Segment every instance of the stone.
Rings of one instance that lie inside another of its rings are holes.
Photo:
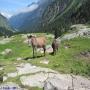
[[[7,76],[3,76],[3,81],[5,81],[9,78]]]
[[[32,87],[36,87],[43,88],[44,82],[47,78],[48,76],[48,74],[40,73],[39,74],[37,73],[38,74],[28,76],[24,76],[20,77],[20,80],[22,84],[28,86]]]
[[[18,56],[17,61],[23,60],[21,57],[19,57]]]
[[[37,52],[44,53],[43,48],[37,48]]]
[[[53,51],[53,49],[51,45],[47,45],[46,48],[46,52],[48,53],[52,53]]]
[[[20,80],[22,85],[30,87],[35,87],[44,88],[44,90],[90,90],[90,82],[89,78],[81,77],[83,76],[78,76],[67,74],[60,74],[60,73],[48,68],[44,68],[35,66],[30,64],[31,63],[22,63],[16,66],[17,72],[7,74],[6,78],[9,77],[13,78],[19,76],[20,76]]]
[[[0,54],[5,55],[12,54],[12,49],[6,48],[8,49],[6,49]]]
[[[56,75],[55,77],[52,78],[53,77],[47,79],[44,85],[44,90],[90,90],[90,86],[89,86],[90,85],[90,81],[87,79],[80,76],[74,76],[73,77],[69,75],[60,75],[60,76],[59,75]],[[85,80],[85,82],[83,80]],[[81,83],[83,83],[83,85]],[[61,77],[60,76],[61,76]]]
[[[7,76],[9,77],[13,77],[11,78],[18,76],[18,73],[16,72],[12,73],[8,73]]]
[[[44,86],[44,90],[90,90],[90,80],[87,79],[83,77],[79,76],[74,76],[72,77],[71,75],[67,74],[52,73],[48,72],[50,73],[41,72],[39,73],[37,73],[33,75],[23,76],[20,77],[20,80],[22,84],[30,87],[36,87],[43,88]]]
[[[73,26],[71,26],[72,29],[76,29],[74,30],[75,32],[70,32],[69,34],[66,34],[65,35],[61,37],[61,41],[63,41],[63,40],[69,40],[77,37],[87,37],[87,38],[90,38],[90,28],[88,28],[87,26],[81,24],[73,25]],[[76,31],[75,30],[76,30]],[[87,36],[88,36],[88,37]]]
[[[40,63],[48,65],[46,64],[49,64],[49,60],[45,60],[47,59],[40,61]]]
[[[0,67],[0,71],[1,71],[5,68],[2,67]]]
[[[28,74],[32,74],[40,72],[46,72],[46,73],[50,72],[54,72],[56,71],[46,68],[45,68],[34,66],[28,63],[23,64],[25,63],[23,63],[21,64],[16,67],[18,74],[19,75]]]
[[[13,38],[2,38],[4,39],[0,40],[0,44],[2,44],[2,45],[10,42]]]

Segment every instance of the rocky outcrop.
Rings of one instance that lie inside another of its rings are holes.
[[[29,63],[23,63],[16,65],[16,67],[17,71],[12,73],[8,73],[7,76],[4,77],[4,82],[6,77],[6,81],[9,78],[15,78],[19,76],[21,78],[19,78],[22,85],[25,86],[32,87],[36,87],[43,88],[45,90],[90,90],[90,82],[89,78],[81,77],[83,76],[78,76],[67,74],[60,74],[60,73],[55,71],[51,69],[45,68],[34,66]],[[8,84],[11,87],[14,85]],[[14,86],[19,88],[16,84]],[[21,90],[23,89],[18,89]]]
[[[71,26],[71,28],[70,33],[66,34],[58,39],[62,40],[60,41],[64,40],[68,40],[79,37],[85,37],[90,38],[90,28],[87,27],[87,26],[80,24],[75,25]],[[72,30],[72,31],[71,32],[71,30]]]

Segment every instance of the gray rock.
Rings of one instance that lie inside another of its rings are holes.
[[[4,39],[0,40],[0,44],[5,44],[10,42],[13,38],[2,38]]]
[[[8,48],[6,49],[2,52],[0,53],[3,55],[7,55],[12,54],[13,51],[11,51],[13,50]]]
[[[80,76],[72,76],[74,77],[67,75],[68,76],[65,75],[64,77],[64,75],[60,77],[55,77],[51,78],[53,77],[47,79],[45,82],[44,86],[44,90],[90,90],[90,81],[87,79]],[[57,76],[57,75],[56,74],[56,76]]]
[[[3,67],[0,67],[0,71],[4,69]]]
[[[45,59],[41,61],[40,62],[40,63],[48,65],[49,64],[49,60]]]
[[[87,27],[87,26],[80,24],[75,25],[71,26],[72,30],[73,28],[75,32],[71,32],[67,34],[64,35],[61,39],[61,41],[65,40],[69,40],[77,37],[85,37],[89,38],[90,36],[90,28]]]

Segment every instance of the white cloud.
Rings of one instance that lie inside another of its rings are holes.
[[[26,7],[18,10],[19,13],[24,13],[31,12],[37,9],[39,5],[37,4],[32,4],[30,7]]]
[[[2,15],[7,18],[10,18],[12,15],[6,12],[1,12]]]

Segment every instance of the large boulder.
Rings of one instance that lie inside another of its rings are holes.
[[[2,52],[0,53],[3,55],[9,55],[10,54],[11,55],[13,51],[11,51],[13,50],[8,48],[6,49]]]

